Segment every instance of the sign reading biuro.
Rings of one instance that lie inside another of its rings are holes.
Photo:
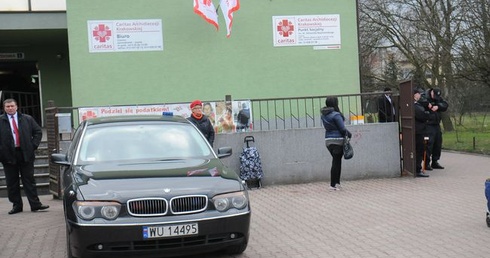
[[[149,20],[151,19],[145,19],[141,20],[109,20],[87,21],[88,29],[89,53],[106,52],[122,52],[145,51],[163,51],[163,44],[162,23],[161,19]]]

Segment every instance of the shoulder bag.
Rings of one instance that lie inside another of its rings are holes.
[[[344,154],[344,159],[350,159],[354,156],[354,152],[351,143],[350,145],[350,140],[346,135],[344,138],[343,146]]]

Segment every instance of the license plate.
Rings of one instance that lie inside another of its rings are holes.
[[[172,237],[179,236],[194,235],[198,234],[198,223],[191,223],[189,224],[170,225],[160,226],[143,226],[143,238],[148,239],[153,238],[157,238]]]

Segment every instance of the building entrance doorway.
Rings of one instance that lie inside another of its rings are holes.
[[[10,98],[12,98],[16,100],[18,104],[20,112],[31,115],[39,125],[42,125],[42,115],[40,81],[40,73],[37,67],[37,63],[32,61],[10,61],[8,62],[0,60],[0,88],[1,110],[3,114],[3,100]]]

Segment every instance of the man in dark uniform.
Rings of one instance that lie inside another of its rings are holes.
[[[428,103],[424,100],[421,100],[421,92],[417,89],[413,90],[414,105],[415,127],[416,159],[416,177],[429,177],[429,175],[422,173],[422,165],[424,153],[424,138],[427,134],[427,122],[429,118],[429,112],[427,108]]]
[[[428,122],[428,132],[429,138],[426,161],[426,170],[439,169],[445,169],[438,162],[439,158],[440,159],[442,147],[442,133],[441,129],[440,124],[442,117],[441,113],[446,111],[448,108],[448,103],[442,98],[440,89],[434,88],[435,89],[430,88],[426,93],[427,98],[429,105],[428,104],[429,112],[430,116]]]
[[[41,142],[42,134],[42,129],[31,116],[17,112],[17,102],[13,99],[7,99],[3,102],[5,114],[0,117],[0,160],[4,168],[7,186],[9,201],[13,203],[13,207],[9,214],[15,214],[23,211],[23,203],[21,195],[19,176],[20,175],[26,196],[29,202],[32,211],[44,210],[50,207],[41,203],[38,197],[34,175],[34,167],[35,151]]]

